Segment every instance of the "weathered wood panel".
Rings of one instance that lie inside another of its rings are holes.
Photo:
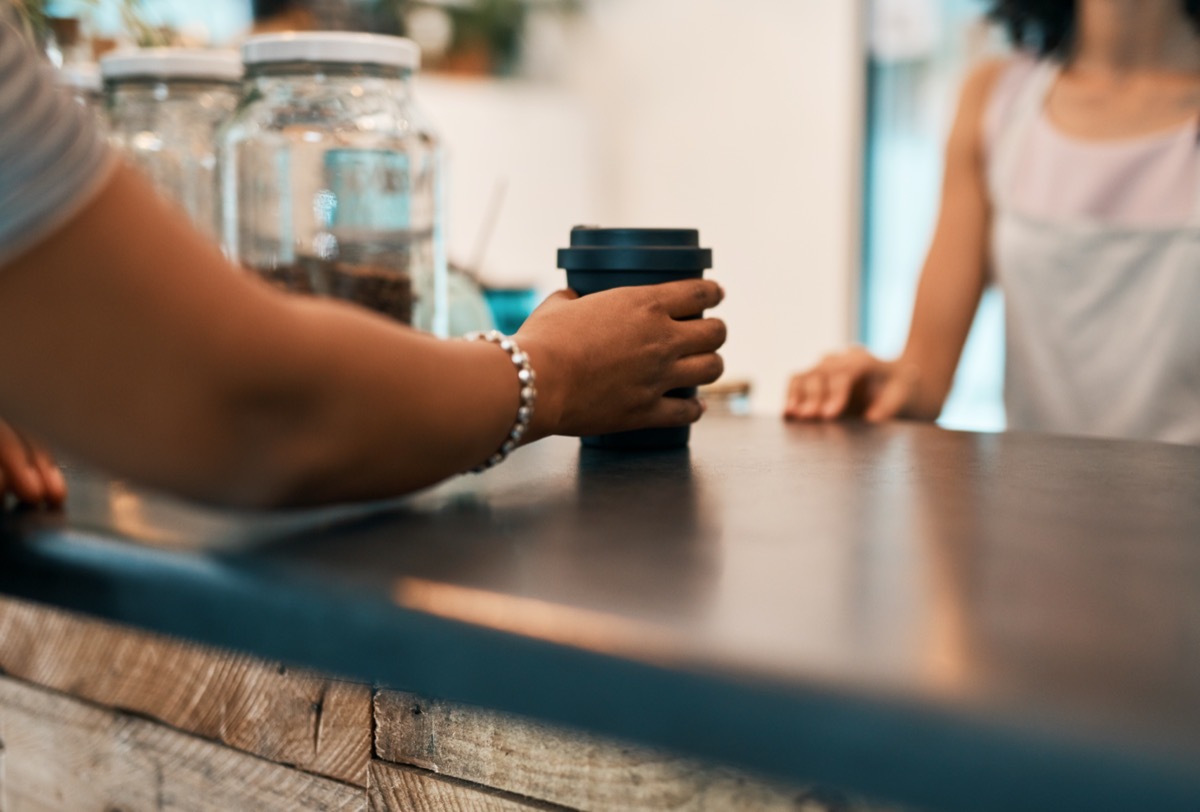
[[[0,670],[16,677],[103,705],[152,717],[180,729],[280,763],[293,764],[308,771],[365,787],[371,752],[371,691],[368,687],[292,671],[250,657],[235,655],[22,602],[0,597]]]
[[[173,812],[230,812],[234,810],[279,811],[310,810],[322,812],[366,809],[366,790],[283,766],[138,718],[95,706],[6,678],[0,678],[0,735],[4,742],[4,779],[0,804],[2,812],[133,812],[169,810]]]
[[[775,785],[728,769],[712,767],[652,750],[629,746],[485,710],[421,698],[407,693],[384,691],[376,694],[376,757],[520,795],[591,812],[626,812],[630,810],[673,810],[693,812],[727,812],[769,810],[817,812],[827,806],[807,791]]]
[[[564,811],[563,807],[521,798],[434,775],[417,769],[376,761],[370,766],[369,812],[545,812]]]

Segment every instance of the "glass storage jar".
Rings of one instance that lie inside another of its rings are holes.
[[[197,227],[214,238],[219,235],[220,215],[219,175],[216,167],[217,131],[232,114],[237,104],[242,67],[237,52],[178,48],[154,48],[110,53],[101,58],[110,141],[151,178],[161,193],[183,207]]]
[[[247,70],[240,107],[222,137],[223,244],[232,258],[286,289],[348,300],[437,335],[447,334],[446,273],[441,227],[440,145],[412,100],[411,78],[419,63],[419,50],[411,40],[371,33],[307,32],[255,36],[244,42],[242,56]]]

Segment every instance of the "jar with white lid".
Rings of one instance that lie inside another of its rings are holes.
[[[251,37],[241,50],[246,69],[241,106],[222,137],[223,242],[231,258],[288,290],[349,300],[409,325],[444,336],[447,331],[446,269],[442,232],[439,142],[413,102],[411,78],[419,65],[419,50],[411,40],[374,34],[341,32],[296,32]]]
[[[152,48],[113,52],[102,57],[100,64],[104,85],[110,141],[123,152],[127,159],[147,174],[161,193],[181,206],[201,230],[215,238],[220,234],[220,190],[217,166],[217,132],[236,109],[242,72],[240,57],[232,51],[174,48]]]

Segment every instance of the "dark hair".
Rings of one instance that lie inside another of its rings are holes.
[[[1035,51],[1039,56],[1065,57],[1070,48],[1076,21],[1076,0],[989,0],[987,17],[1003,25],[1014,47]],[[1185,12],[1200,30],[1200,0],[1180,0]]]
[[[255,22],[259,22],[269,18],[291,10],[299,4],[293,0],[252,0],[251,5],[252,16]]]

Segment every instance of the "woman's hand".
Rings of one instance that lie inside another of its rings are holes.
[[[724,292],[710,280],[687,280],[647,286],[618,288],[581,297],[571,291],[561,291],[548,298],[530,317],[515,338],[529,355],[538,375],[539,398],[529,439],[555,434],[582,436],[644,428],[678,426],[697,421],[703,411],[698,399],[663,397],[668,390],[715,382],[723,372],[723,361],[716,352],[726,339],[726,327],[720,319],[694,317],[723,300]]]
[[[870,421],[880,421],[907,414],[916,396],[917,375],[913,367],[900,361],[891,362],[880,360],[863,349],[857,347],[827,356],[816,366],[792,377],[784,417],[793,420],[829,420],[841,417],[863,417]]]
[[[808,420],[834,419],[841,416],[860,416],[876,422],[898,416],[923,420],[936,420],[950,391],[958,361],[989,276],[989,237],[992,212],[986,175],[985,116],[995,83],[1010,62],[996,59],[975,69],[963,85],[958,111],[947,143],[941,204],[937,224],[921,274],[908,338],[900,361],[884,362],[858,347],[828,357],[812,369],[792,377],[784,415],[787,419]]]
[[[66,499],[66,485],[63,475],[49,453],[37,443],[19,433],[8,424],[0,420],[0,505],[12,494],[20,504],[60,507]]]

